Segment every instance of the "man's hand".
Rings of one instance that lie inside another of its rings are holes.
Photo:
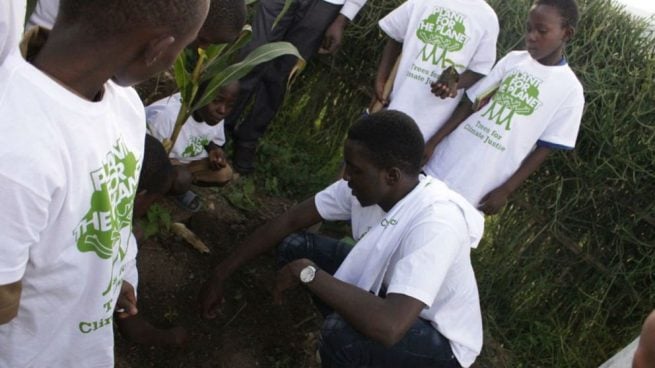
[[[313,262],[307,259],[299,259],[289,263],[279,270],[276,277],[276,283],[273,292],[273,299],[275,304],[282,304],[282,296],[284,291],[291,289],[300,284],[300,273],[306,266],[311,265],[316,266]]]
[[[213,277],[206,281],[203,286],[198,297],[198,304],[202,317],[206,319],[213,319],[217,317],[220,307],[224,301],[224,285],[225,279],[219,276],[215,273]]]
[[[340,48],[342,44],[343,34],[345,27],[348,23],[348,18],[341,14],[339,14],[327,29],[324,35],[324,38],[321,46],[319,49],[319,54],[333,54]]]
[[[224,151],[220,148],[214,146],[208,153],[208,157],[210,168],[213,170],[220,170],[226,166],[226,160]]]
[[[511,192],[507,190],[502,186],[500,186],[485,195],[480,201],[478,208],[480,210],[487,215],[492,215],[498,213],[506,204],[509,196]]]
[[[121,319],[136,315],[138,312],[137,306],[136,308],[137,300],[134,288],[129,282],[123,281],[118,299],[116,304],[115,311],[117,318]]]

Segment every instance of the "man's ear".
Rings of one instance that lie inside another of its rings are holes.
[[[147,66],[151,66],[160,58],[169,47],[175,43],[175,37],[171,35],[168,35],[159,37],[153,39],[149,42],[145,51],[145,62]]]
[[[399,182],[401,178],[402,174],[399,168],[395,167],[386,170],[385,180],[387,184],[387,185],[392,186]]]

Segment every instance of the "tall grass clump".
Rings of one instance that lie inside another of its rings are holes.
[[[478,365],[488,367],[595,367],[634,338],[645,315],[655,307],[655,289],[653,285],[655,262],[655,44],[645,22],[634,18],[608,0],[579,0],[582,18],[573,41],[568,47],[567,59],[584,86],[587,103],[576,151],[553,154],[539,171],[522,186],[504,212],[488,220],[485,241],[473,254],[485,321],[485,349]],[[385,40],[376,22],[403,1],[397,0],[369,1],[357,22],[348,29],[343,50],[335,57],[316,57],[291,87],[283,109],[270,128],[259,152],[260,175],[274,181],[269,187],[282,194],[299,198],[312,194],[335,178],[341,158],[341,147],[346,130],[369,102],[374,75]],[[531,0],[488,0],[499,16],[501,32],[498,48],[499,57],[522,46],[526,18]]]

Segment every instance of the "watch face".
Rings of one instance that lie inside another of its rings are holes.
[[[316,268],[310,265],[311,266],[307,266],[301,270],[300,274],[300,278],[301,282],[306,283],[312,282],[315,276]]]

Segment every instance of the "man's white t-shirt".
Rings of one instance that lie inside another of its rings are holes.
[[[452,202],[444,203],[440,202],[429,207],[415,223],[408,224],[398,248],[392,256],[383,284],[387,289],[387,293],[396,293],[410,296],[429,306],[421,311],[420,317],[431,322],[432,326],[448,339],[454,354],[462,366],[466,367],[471,365],[482,348],[482,325],[477,286],[470,258],[470,242],[469,233],[465,219],[459,207]],[[318,211],[322,218],[328,220],[351,220],[354,240],[360,240],[374,226],[382,220],[386,213],[377,205],[363,207],[353,195],[346,181],[340,180],[316,195],[315,202]]]
[[[22,37],[26,11],[26,0],[2,0],[0,3],[0,65],[10,52],[17,52],[19,47],[19,43]]]
[[[568,65],[545,66],[536,61],[525,51],[515,51],[510,53],[498,62],[490,74],[468,90],[467,94],[471,101],[497,88],[498,90],[487,104],[464,121],[436,147],[435,153],[424,169],[428,174],[441,180],[476,206],[485,195],[502,184],[517,171],[523,160],[537,145],[560,149],[574,149],[584,107],[583,87]]]
[[[379,26],[392,39],[403,44],[401,58],[391,94],[389,108],[401,111],[413,117],[427,142],[451,115],[463,95],[461,89],[455,98],[440,99],[432,94],[430,84],[437,81],[442,72],[452,64],[461,75],[466,69],[485,75],[491,70],[496,58],[496,43],[499,31],[498,19],[493,9],[483,0],[408,0],[379,21]]]
[[[112,316],[129,258],[135,255],[131,233],[132,213],[143,152],[145,129],[144,108],[135,91],[106,82],[101,102],[91,102],[79,97],[28,63],[15,52],[0,68],[0,111],[2,130],[0,138],[0,196],[2,203],[0,213],[0,286],[21,280],[23,288],[17,316],[7,324],[0,326],[0,367],[113,367],[113,337]]]
[[[38,0],[34,10],[27,23],[27,28],[35,26],[39,26],[48,29],[52,29],[57,17],[59,9],[60,0]]]
[[[220,147],[225,143],[224,124],[224,120],[214,126],[195,120],[193,116],[188,118],[182,128],[175,144],[170,153],[170,157],[184,163],[199,160],[209,156],[205,148],[211,141]],[[157,101],[146,107],[146,116],[148,129],[155,138],[161,141],[165,139],[170,139],[174,128],[177,115],[181,106],[181,97],[179,93],[173,95]]]

